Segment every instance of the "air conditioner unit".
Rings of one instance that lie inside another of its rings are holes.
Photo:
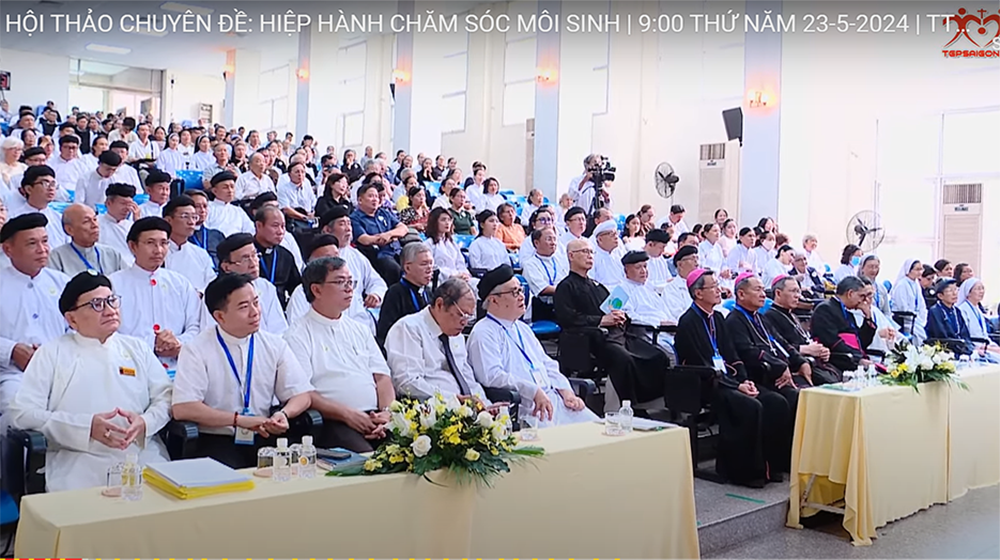
[[[943,184],[941,204],[941,233],[939,249],[940,256],[954,263],[964,262],[970,264],[974,270],[981,270],[983,224],[982,201],[982,184]]]
[[[740,147],[738,139],[723,143],[705,144],[700,146],[699,177],[699,222],[704,223],[714,221],[714,214],[717,208],[726,208],[731,218],[737,219],[740,205]]]

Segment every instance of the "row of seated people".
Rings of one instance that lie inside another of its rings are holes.
[[[423,399],[436,393],[488,402],[484,385],[517,388],[522,412],[557,423],[595,419],[535,338],[517,321],[524,312],[524,294],[509,265],[488,273],[479,284],[479,299],[489,310],[489,320],[477,322],[467,344],[462,334],[478,301],[467,281],[452,279],[439,285],[422,310],[397,321],[387,335],[385,359],[368,327],[350,318],[355,283],[348,262],[336,256],[313,259],[301,274],[309,310],[282,337],[263,330],[263,294],[274,287],[259,288],[251,275],[225,271],[207,285],[202,299],[213,326],[200,328],[187,306],[202,307],[192,287],[185,297],[174,297],[158,304],[183,309],[190,323],[174,330],[165,311],[155,309],[149,319],[163,323],[144,324],[134,336],[122,333],[130,309],[182,284],[169,270],[159,269],[145,276],[146,294],[120,294],[121,271],[109,277],[90,269],[71,278],[46,267],[48,254],[44,215],[27,214],[4,223],[0,237],[11,264],[0,272],[5,289],[9,280],[23,280],[21,297],[33,298],[32,306],[3,305],[17,321],[28,306],[32,319],[52,332],[39,346],[10,340],[18,371],[10,369],[4,386],[14,394],[3,410],[4,423],[16,428],[41,431],[50,442],[45,479],[50,490],[100,485],[108,464],[134,445],[140,447],[143,461],[166,459],[156,435],[171,417],[199,424],[198,453],[238,467],[255,463],[255,447],[288,428],[288,421],[312,406],[328,419],[318,444],[368,451],[385,436],[389,405],[397,393]],[[145,252],[162,255],[169,241],[170,229],[161,218],[143,218],[133,226],[131,243],[138,267],[148,263]],[[177,372],[172,382],[163,363],[174,354]],[[282,404],[277,413],[268,412],[275,401]],[[221,244],[224,262],[232,258]]]

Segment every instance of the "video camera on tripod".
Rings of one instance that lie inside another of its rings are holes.
[[[600,155],[599,159],[586,169],[594,188],[595,194],[589,214],[591,215],[604,206],[604,199],[601,195],[602,188],[606,182],[615,180],[617,168],[613,166],[608,158]]]

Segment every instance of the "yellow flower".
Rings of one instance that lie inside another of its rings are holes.
[[[891,376],[894,378],[898,378],[900,374],[904,372],[904,368],[902,367],[897,367],[891,371]]]
[[[367,459],[364,465],[364,470],[371,472],[376,470],[382,467],[382,462],[372,459]]]
[[[480,457],[480,453],[475,450],[470,448],[466,451],[465,455],[465,459],[472,462],[477,461]]]
[[[404,413],[404,417],[409,420],[413,420],[416,419],[417,415],[417,411],[416,410],[411,408]]]
[[[386,447],[385,451],[389,454],[396,454],[400,452],[400,447],[396,444],[391,444]]]
[[[404,461],[404,457],[402,455],[398,454],[394,454],[390,456],[389,462],[393,464],[400,463]]]
[[[491,454],[495,456],[499,455],[499,450],[494,446],[490,446],[489,449]]]
[[[403,410],[403,404],[398,401],[393,401],[390,405],[390,411],[394,412],[398,412]]]

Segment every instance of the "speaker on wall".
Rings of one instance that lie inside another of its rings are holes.
[[[738,107],[733,109],[723,110],[722,115],[729,140],[738,139],[742,147],[743,125],[743,117],[742,108]]]

